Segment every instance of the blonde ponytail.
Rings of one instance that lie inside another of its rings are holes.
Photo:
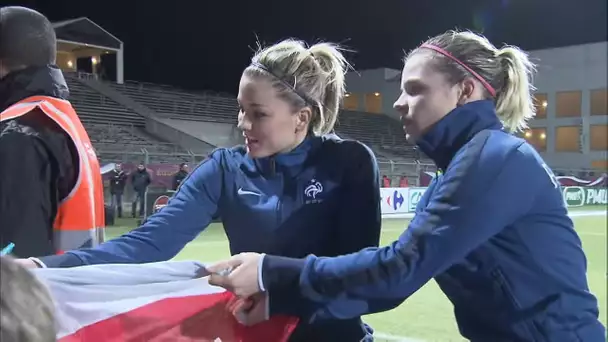
[[[324,74],[323,76],[325,87],[319,108],[318,116],[314,117],[311,123],[312,130],[315,134],[320,135],[329,133],[333,131],[339,112],[339,108],[345,93],[345,75],[349,66],[345,58],[336,45],[329,43],[321,43],[311,46],[308,50],[311,55],[319,65]]]
[[[503,123],[504,127],[512,132],[520,131],[528,127],[527,122],[535,116],[535,108],[532,94],[535,89],[532,83],[532,77],[535,70],[535,66],[529,59],[526,53],[516,47],[510,46],[506,46],[495,52],[497,57],[504,70],[504,83],[502,88],[498,93],[496,99],[496,111]]]
[[[339,108],[345,93],[345,74],[350,66],[337,45],[330,43],[319,43],[307,48],[304,42],[292,39],[288,39],[261,50],[252,57],[252,65],[245,69],[246,74],[258,76],[266,76],[281,97],[297,109],[309,106],[312,112],[309,129],[314,135],[322,135],[332,132],[337,119]]]
[[[526,53],[514,46],[508,46],[498,49],[485,37],[479,34],[468,31],[449,31],[427,40],[423,46],[428,45],[436,47],[449,54],[449,59],[445,53],[439,53],[440,58],[434,60],[435,65],[439,71],[446,74],[449,80],[455,83],[472,76],[487,82],[491,88],[486,87],[484,97],[496,101],[496,112],[506,129],[513,132],[527,128],[527,121],[535,117],[535,108],[532,94],[535,89],[532,84],[532,77],[536,67],[529,59]],[[419,51],[437,50],[427,48],[423,49],[417,48],[410,55]]]

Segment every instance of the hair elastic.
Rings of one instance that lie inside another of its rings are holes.
[[[318,62],[316,57],[312,51],[310,51],[310,48],[308,51],[310,55],[314,60]]]
[[[420,46],[420,48],[424,48],[432,50],[437,52],[457,63],[465,69],[479,81],[487,90],[494,98],[496,95],[496,91],[483,77],[473,70],[463,62],[444,49],[432,44],[425,43]]]
[[[250,66],[257,68],[269,74],[281,82],[285,86],[290,89],[305,101],[309,106],[315,106],[315,102],[303,93],[296,89],[296,79],[294,76],[294,83],[293,85],[286,81],[285,79],[278,76],[267,68],[267,67],[263,65],[258,62],[252,62]]]

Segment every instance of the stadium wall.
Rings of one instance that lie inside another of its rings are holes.
[[[350,99],[345,100],[345,109],[354,111],[373,112],[376,110],[370,108],[373,102],[379,101],[379,113],[385,114],[396,118],[400,117],[393,108],[393,104],[399,95],[399,79],[401,72],[400,70],[384,68],[366,70],[349,72],[346,77],[346,86]],[[353,100],[351,103],[347,100]]]
[[[531,129],[521,135],[535,146],[552,168],[567,169],[608,169],[608,111],[607,106],[608,42],[595,43],[534,51],[529,52],[532,59],[539,67],[533,83],[537,88],[536,95],[538,116],[530,123]],[[352,72],[347,75],[347,90],[350,95],[344,102],[344,109],[367,112],[374,112],[375,108],[370,108],[369,102],[380,102],[381,113],[398,118],[398,114],[393,110],[392,105],[399,94],[399,70],[382,68]]]
[[[596,168],[605,169],[606,165],[608,138],[606,134],[608,130],[608,110],[606,110],[607,67],[608,61],[608,42],[596,43],[535,51],[530,52],[531,58],[539,65],[535,81],[539,115],[530,125],[532,129],[527,134],[527,139],[537,147],[549,165],[555,168],[578,168],[583,169]],[[568,132],[576,133],[578,128],[578,137]]]

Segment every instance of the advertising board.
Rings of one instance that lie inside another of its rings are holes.
[[[383,215],[398,214],[408,213],[408,188],[381,188],[381,211]]]
[[[564,187],[562,190],[565,202],[568,207],[578,207],[588,205],[608,205],[608,189],[604,188],[585,187],[575,186],[572,187]]]
[[[417,206],[419,202],[427,188],[425,187],[411,187],[413,188],[408,188],[408,212],[412,213],[415,212]]]
[[[381,188],[381,211],[383,215],[400,214],[414,213],[420,199],[426,190],[426,187],[413,187],[411,188]]]

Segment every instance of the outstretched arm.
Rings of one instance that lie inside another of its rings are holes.
[[[104,243],[94,248],[71,251],[62,255],[42,257],[40,261],[47,267],[70,267],[88,264],[119,263],[142,263],[164,261],[173,257],[189,242],[208,226],[216,212],[221,195],[222,183],[222,169],[220,163],[220,156],[221,150],[217,150],[194,170],[167,205],[157,213],[153,215],[140,227],[122,236]]]
[[[353,254],[332,258],[320,258],[313,256],[300,260],[266,255],[263,262],[264,274],[278,270],[282,276],[264,279],[264,287],[270,291],[298,279],[300,293],[318,304],[317,317],[348,318],[389,309],[412,294],[434,276],[441,273],[527,212],[537,198],[540,187],[553,187],[552,181],[534,155],[515,149],[502,159],[479,161],[479,154],[465,153],[452,163],[443,180],[438,183],[428,205],[418,213],[398,240],[383,248],[369,248]]]

